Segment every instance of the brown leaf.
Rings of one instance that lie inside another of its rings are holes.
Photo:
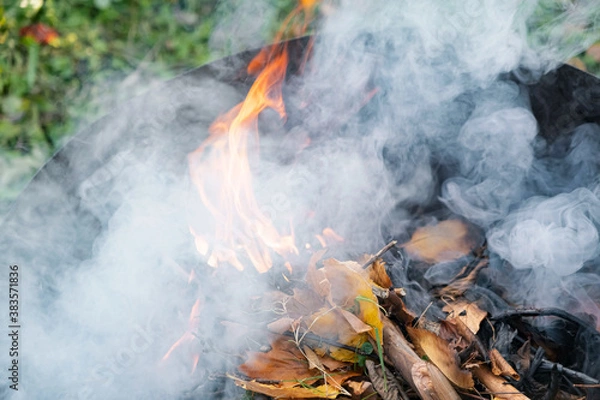
[[[382,334],[383,326],[380,316],[380,311],[377,299],[371,288],[371,284],[366,274],[359,264],[355,262],[340,262],[334,259],[329,259],[324,262],[325,267],[323,268],[331,285],[331,291],[332,299],[335,305],[345,309],[358,306],[358,311],[353,313],[358,316],[361,320],[373,328],[370,334],[373,339],[378,340],[382,343]]]
[[[370,332],[372,332],[372,327],[365,323],[355,315],[350,312],[343,309],[339,309],[338,312],[340,312],[343,317],[348,323],[352,329],[356,334],[360,334]]]
[[[347,384],[353,395],[353,397],[360,396],[359,398],[365,398],[367,397],[361,395],[365,394],[365,392],[369,390],[372,391],[372,385],[370,382],[366,381],[348,381]]]
[[[467,225],[463,222],[459,220],[447,220],[441,222],[436,225],[432,225],[419,228],[415,231],[410,241],[402,245],[411,256],[431,264],[453,260],[469,253],[473,248],[474,244],[472,238],[469,237],[469,230]]]
[[[355,348],[360,348],[368,339],[368,333],[357,334],[342,313],[340,309],[324,308],[306,318],[307,320],[306,324],[309,331],[320,337],[346,345]],[[340,348],[323,342],[314,348],[317,353],[324,354],[328,353],[334,358],[338,360],[352,363],[358,361],[357,354],[352,351]]]
[[[309,315],[320,309],[326,305],[324,299],[317,296],[313,290],[306,288],[296,288],[293,290],[294,296],[284,299],[285,309],[289,317],[296,319]]]
[[[467,327],[463,321],[457,318],[448,318],[444,321],[441,321],[440,326],[440,336],[446,340],[455,340],[455,349],[461,351],[465,348],[473,344],[481,357],[487,352],[483,345],[477,336]]]
[[[489,357],[491,362],[492,368],[492,374],[499,376],[509,376],[518,382],[520,380],[520,376],[514,369],[500,353],[497,349],[492,349],[489,353]]]
[[[309,379],[315,374],[307,368],[307,363],[304,356],[292,341],[284,338],[277,338],[271,342],[271,349],[268,353],[254,352],[249,352],[247,361],[238,367],[239,371],[252,379],[259,379],[277,381],[295,381],[303,379],[307,379],[310,384],[319,378]]]
[[[400,321],[407,325],[412,323],[418,316],[408,309],[402,299],[397,293],[396,291],[391,291],[388,297],[385,302],[390,306],[389,312]]]
[[[449,347],[448,343],[435,334],[427,330],[407,327],[407,331],[413,340],[413,343],[422,355],[426,355],[452,383],[464,389],[470,389],[474,387],[474,382],[471,373],[460,368],[457,354]]]
[[[299,382],[309,385],[323,378],[322,373],[317,373],[309,367],[305,353],[301,352],[293,341],[285,338],[277,337],[271,340],[271,349],[268,353],[254,352],[248,353],[246,362],[239,366],[238,370],[249,378],[276,382],[280,382],[285,386],[295,385]],[[311,349],[312,362],[314,366],[328,374],[333,374],[332,378],[327,375],[326,380],[330,384],[341,386],[344,380],[361,374],[352,371],[348,372],[344,370],[349,364],[333,360],[327,356],[318,357]]]
[[[392,282],[385,269],[385,263],[382,259],[378,258],[371,264],[367,270],[369,274],[369,278],[377,285],[383,288],[387,289],[392,286]]]
[[[268,330],[273,333],[282,334],[287,331],[290,331],[295,320],[293,318],[285,317],[284,317],[279,319],[268,324],[267,327]]]
[[[349,364],[336,362],[329,357],[319,357],[313,350],[305,346],[301,352],[294,342],[285,338],[277,337],[271,341],[271,349],[268,353],[249,352],[247,361],[238,367],[238,370],[250,379],[246,380],[236,377],[230,376],[238,386],[276,398],[334,398],[345,392],[342,387],[345,381],[353,377],[360,376],[359,372],[344,369]],[[335,365],[335,369],[328,368]],[[271,383],[263,383],[267,380]]]
[[[325,369],[319,358],[319,356],[309,347],[305,345],[304,347],[303,345],[303,351],[306,358],[308,362],[308,368],[311,370],[316,369],[321,371]]]
[[[236,377],[230,376],[236,385],[246,390],[264,394],[275,399],[311,399],[318,398],[335,399],[342,393],[341,390],[331,385],[322,385],[314,387],[309,387],[305,384],[298,382],[293,384],[288,382],[278,383],[261,383],[254,380],[246,381]]]
[[[324,298],[329,298],[331,294],[331,285],[323,268],[319,269],[316,268],[316,264],[322,257],[325,254],[326,250],[324,249],[313,254],[309,262],[306,277],[306,281],[313,290],[320,296]]]
[[[470,303],[464,300],[460,300],[447,304],[443,307],[443,311],[449,313],[449,318],[456,317],[466,324],[466,325],[475,335],[478,331],[482,320],[487,316],[487,312],[482,310],[474,303]]]
[[[504,378],[495,375],[490,371],[488,367],[484,365],[481,365],[477,368],[473,369],[473,373],[478,380],[485,386],[490,393],[494,394],[495,398],[499,400],[529,400],[529,398],[521,393],[513,386],[507,383]]]
[[[461,296],[468,289],[472,286],[474,281],[475,281],[480,270],[487,266],[489,261],[485,258],[478,262],[478,263],[471,271],[468,275],[461,278],[456,279],[449,284],[440,289],[437,295],[439,297],[446,297],[455,298]]]

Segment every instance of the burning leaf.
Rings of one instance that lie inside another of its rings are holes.
[[[479,331],[480,323],[487,316],[487,312],[482,310],[474,303],[470,303],[464,300],[460,300],[455,302],[447,304],[443,307],[443,311],[449,313],[450,318],[454,317],[459,319],[475,334]]]
[[[302,353],[293,341],[279,338],[272,341],[272,349],[267,353],[259,353],[253,352],[249,353],[247,361],[238,367],[239,371],[243,373],[251,379],[247,381],[233,376],[237,385],[249,390],[261,393],[278,398],[334,398],[343,392],[342,385],[347,379],[360,375],[360,373],[341,369],[331,371],[326,365],[340,365],[327,362],[329,357],[319,357],[306,346]],[[271,381],[274,383],[265,383],[257,382],[258,378],[262,381]],[[322,381],[319,385],[311,386]],[[316,373],[314,368],[321,372]],[[312,358],[307,362],[308,357]]]
[[[491,362],[492,368],[492,374],[499,376],[509,376],[518,382],[520,380],[520,376],[514,369],[506,360],[500,353],[497,349],[492,349],[489,353],[489,357]]]
[[[410,255],[416,258],[432,264],[455,259],[467,254],[472,250],[473,246],[472,240],[469,236],[469,231],[468,227],[464,222],[457,220],[447,220],[441,222],[436,225],[421,227],[415,231],[410,241],[402,245]]]
[[[453,384],[464,389],[470,389],[474,387],[474,382],[471,373],[460,368],[457,354],[449,347],[448,343],[433,333],[427,330],[407,327],[407,330],[412,339],[414,344],[421,353],[429,358]]]

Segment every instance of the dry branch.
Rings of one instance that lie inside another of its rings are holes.
[[[387,317],[383,317],[384,354],[391,360],[394,367],[398,370],[400,374],[419,394],[423,400],[460,400],[459,396],[447,378],[432,364],[420,359],[397,326]]]

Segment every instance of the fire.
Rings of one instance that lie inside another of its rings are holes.
[[[286,258],[298,253],[292,228],[286,235],[279,232],[272,220],[262,212],[254,194],[250,157],[259,140],[258,117],[261,112],[270,107],[283,119],[287,118],[282,93],[282,86],[285,80],[288,61],[287,45],[281,44],[262,51],[248,64],[248,74],[258,74],[244,101],[216,120],[209,128],[209,136],[203,144],[188,156],[190,175],[204,206],[213,216],[216,228],[211,241],[191,228],[198,253],[208,256],[208,264],[214,267],[227,263],[242,271],[247,260],[261,273],[270,269],[273,264],[271,256],[272,251]],[[287,27],[292,27],[294,33],[305,33],[317,2],[304,0],[286,19],[276,39],[281,39]],[[302,14],[305,18],[299,22],[297,17]]]
[[[204,206],[214,218],[215,231],[212,235],[201,234],[191,225],[189,229],[195,240],[195,247],[199,254],[208,257],[207,262],[213,268],[225,263],[244,271],[245,261],[249,261],[261,274],[272,268],[271,250],[285,258],[284,266],[291,274],[292,266],[287,257],[299,253],[296,246],[292,225],[287,235],[280,233],[270,218],[262,212],[254,194],[250,157],[254,152],[259,141],[258,116],[264,110],[270,108],[277,112],[282,119],[286,119],[286,111],[281,89],[285,80],[288,63],[288,51],[285,43],[261,50],[247,66],[248,75],[256,75],[256,79],[250,89],[245,100],[215,120],[209,128],[209,137],[193,152],[188,155],[188,164],[191,179]],[[305,33],[313,16],[317,0],[300,0],[299,4],[285,20],[276,37],[276,42],[282,40],[288,28],[296,35]],[[192,308],[187,330],[170,348],[163,357],[163,361],[167,360],[176,349],[192,341],[199,326],[202,303],[199,298]],[[326,228],[322,233],[328,240],[339,241],[343,239],[330,228]],[[192,374],[196,368],[200,358],[198,354],[192,354]],[[188,283],[196,278],[193,270],[187,275]]]

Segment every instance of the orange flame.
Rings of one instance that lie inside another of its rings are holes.
[[[204,205],[214,218],[216,227],[212,249],[207,238],[190,229],[195,238],[197,250],[208,257],[208,264],[214,267],[226,262],[240,270],[244,270],[244,262],[239,257],[241,252],[260,273],[265,272],[272,267],[271,250],[285,257],[298,252],[293,234],[283,235],[276,229],[272,221],[261,211],[254,194],[251,169],[249,157],[259,140],[258,115],[267,108],[275,110],[283,120],[287,118],[282,93],[288,62],[287,45],[281,44],[262,51],[248,64],[248,74],[258,74],[244,101],[216,120],[209,129],[209,137],[198,149],[188,155],[188,159],[191,178]],[[304,12],[304,19],[299,29],[305,33],[317,2],[304,0],[286,19],[276,39],[281,39],[288,25],[294,27],[295,17]]]

